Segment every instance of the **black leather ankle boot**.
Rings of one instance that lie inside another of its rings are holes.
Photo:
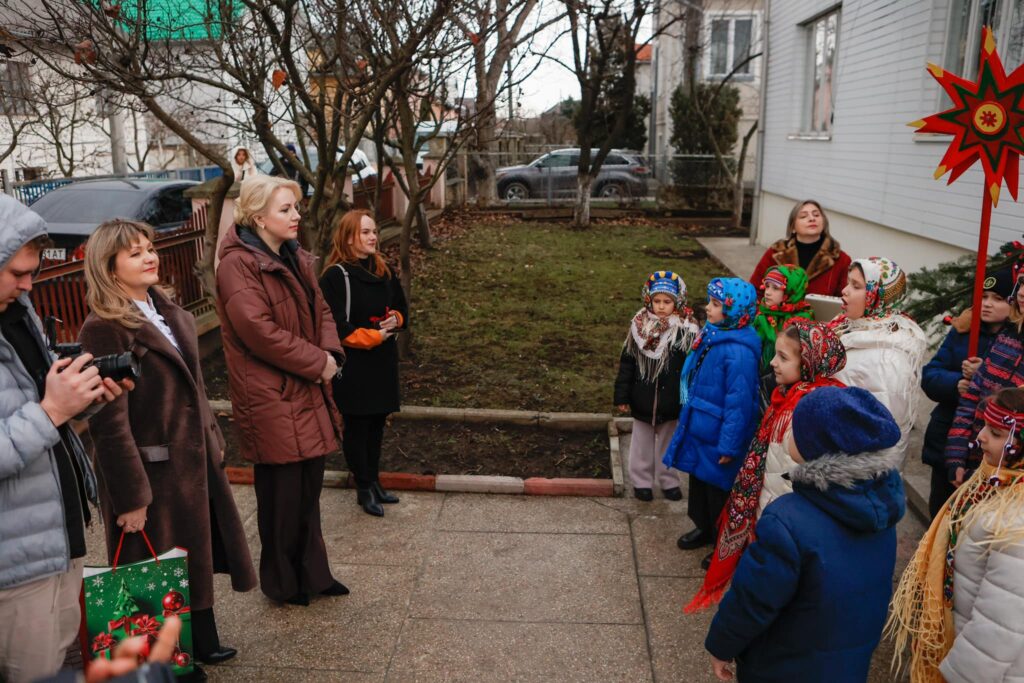
[[[372,488],[360,489],[357,489],[357,502],[367,514],[380,517],[384,517],[384,511],[382,506],[378,500]]]
[[[383,504],[394,504],[398,503],[400,499],[393,494],[384,490],[379,482],[371,483],[371,489],[379,502]]]

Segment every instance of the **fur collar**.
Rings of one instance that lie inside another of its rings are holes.
[[[825,492],[831,485],[852,489],[858,482],[874,479],[887,472],[899,468],[903,459],[903,454],[899,448],[894,447],[885,450],[854,455],[838,454],[826,455],[795,467],[789,474],[789,478],[795,483],[801,483]]]
[[[818,251],[812,259],[805,271],[809,281],[831,269],[839,259],[841,252],[839,243],[830,236],[826,234]],[[795,237],[776,241],[771,247],[775,263],[781,265],[799,263]]]

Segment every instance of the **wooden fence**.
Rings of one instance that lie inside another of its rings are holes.
[[[206,296],[196,272],[196,267],[203,257],[206,216],[205,207],[201,207],[186,226],[172,233],[159,235],[154,242],[160,257],[160,270],[163,283],[172,289],[176,302],[197,317],[213,314],[214,306]],[[35,279],[30,297],[37,312],[41,318],[52,315],[63,322],[58,325],[58,342],[74,342],[89,311],[86,302],[86,286],[83,261],[74,261],[44,268]]]

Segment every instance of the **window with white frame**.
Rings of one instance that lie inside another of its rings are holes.
[[[705,62],[705,77],[710,80],[725,78],[731,74],[734,80],[751,80],[754,76],[753,60],[748,59],[752,53],[755,38],[756,20],[755,15],[745,15],[724,15],[720,16],[710,15],[707,22],[707,58]]]
[[[1001,59],[1009,72],[1024,61],[1024,0],[950,0],[948,29],[943,68],[973,81],[977,74],[982,27],[987,26],[992,28]]]
[[[32,113],[29,67],[27,63],[8,60],[0,63],[0,111],[9,115],[27,115]]]
[[[805,24],[805,28],[808,42],[807,97],[808,101],[805,107],[805,132],[815,135],[828,136],[831,132],[833,123],[836,86],[837,54],[840,18],[840,9],[835,9]]]

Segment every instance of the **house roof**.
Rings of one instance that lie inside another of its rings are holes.
[[[642,62],[649,63],[652,59],[652,44],[646,44],[637,48],[636,58],[637,62]]]

